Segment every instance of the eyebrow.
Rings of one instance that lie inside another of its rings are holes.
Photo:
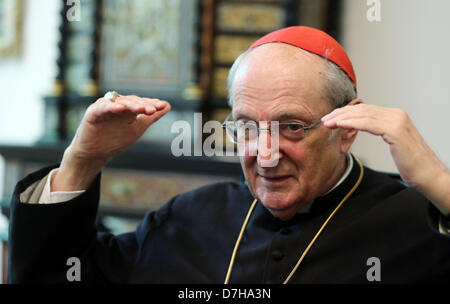
[[[235,115],[232,115],[232,116],[233,120],[237,120],[235,121],[242,119],[250,120],[255,121],[255,119],[253,119],[253,118],[249,116],[244,113],[238,113],[236,117],[233,117]]]
[[[312,122],[312,117],[309,117],[310,115],[298,113],[294,113],[290,112],[292,113],[281,113],[278,115],[276,117],[278,121],[294,119],[300,120],[304,122]],[[305,117],[306,116],[308,117]]]
[[[305,117],[305,114],[288,112],[282,112],[274,117],[273,119],[272,117],[272,121],[279,121],[292,119],[296,119],[302,121],[306,123],[310,123],[314,120],[306,114],[308,117]],[[255,119],[244,113],[238,113],[235,119],[233,120],[238,120],[242,119],[255,121]]]

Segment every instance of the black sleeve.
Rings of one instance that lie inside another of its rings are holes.
[[[429,203],[428,208],[428,223],[430,227],[431,227],[433,231],[438,237],[444,241],[448,242],[447,243],[448,248],[450,249],[450,234],[442,233],[439,230],[439,223],[443,218],[444,225],[444,229],[449,229],[450,218],[448,215],[447,217],[440,212],[433,204]]]
[[[95,220],[99,202],[100,190],[100,173],[96,178],[91,187],[82,194],[67,202],[51,204],[31,204],[20,202],[20,194],[35,181],[45,177],[53,167],[47,167],[33,173],[26,177],[17,184],[12,198],[9,233],[9,251],[8,282],[13,283],[67,283],[67,272],[71,266],[67,264],[68,258],[77,257],[81,263],[81,283],[120,283],[127,282],[137,255],[141,249],[146,236],[151,226],[160,223],[158,216],[162,212],[147,214],[144,220],[134,232],[116,236],[104,233],[97,233],[95,226]]]
[[[444,217],[440,212],[433,204],[429,203],[428,208],[428,223],[431,228],[433,232],[434,237],[434,250],[435,254],[433,258],[433,262],[439,267],[435,267],[434,273],[433,277],[439,278],[436,283],[446,283],[450,282],[450,235],[441,233],[439,231],[439,221],[441,217]],[[429,250],[433,250],[430,247]],[[435,283],[433,282],[427,282],[430,283]]]

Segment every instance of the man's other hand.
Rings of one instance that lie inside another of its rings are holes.
[[[446,166],[429,147],[414,125],[407,113],[400,109],[396,109],[358,103],[337,109],[322,118],[324,125],[329,128],[353,129],[370,133],[376,135],[381,136],[390,147],[390,151],[400,174],[406,183],[420,191],[424,195],[428,197],[444,214],[450,214],[450,172]]]
[[[148,127],[171,110],[168,102],[157,99],[143,98],[133,95],[116,97],[114,102],[101,98],[89,106],[82,120],[70,145],[66,150],[59,170],[55,175],[51,183],[51,191],[71,191],[87,189],[95,177],[110,159],[122,153],[138,139],[139,139]]]

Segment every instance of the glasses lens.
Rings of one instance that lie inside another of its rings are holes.
[[[257,139],[258,135],[258,127],[255,121],[250,121],[248,122],[236,122],[237,130],[237,139],[239,142],[244,141],[251,141]]]
[[[283,137],[295,140],[301,139],[303,138],[305,134],[305,130],[303,125],[302,124],[294,123],[284,123],[279,125],[279,129],[280,135],[281,133]]]
[[[233,143],[237,143],[237,132],[238,134],[237,128],[234,122],[227,122],[226,125],[226,130],[227,136]]]

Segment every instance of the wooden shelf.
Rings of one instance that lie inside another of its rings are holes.
[[[107,168],[117,168],[148,171],[177,172],[182,172],[196,174],[216,174],[222,176],[229,176],[239,179],[242,175],[240,164],[238,162],[222,161],[218,158],[213,158],[204,156],[190,157],[176,157],[172,155],[170,149],[164,146],[135,144],[122,154],[116,157],[108,163]],[[62,158],[64,151],[70,142],[65,143],[51,144],[37,144],[33,146],[5,145],[0,145],[0,153],[5,159],[12,160],[50,164],[58,163]]]

